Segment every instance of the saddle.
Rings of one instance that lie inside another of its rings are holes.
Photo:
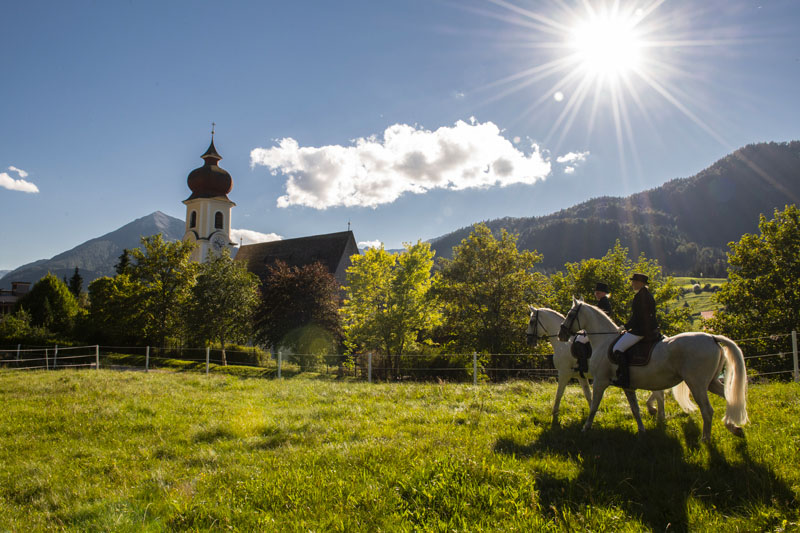
[[[583,373],[588,371],[588,363],[593,351],[590,343],[573,342],[570,349],[571,355],[577,359],[578,366],[574,370],[581,372],[581,377],[584,377]]]
[[[653,350],[657,344],[665,337],[659,333],[658,337],[651,339],[645,338],[635,344],[625,352],[629,357],[629,366],[645,366],[649,363]],[[608,349],[608,357],[612,364],[619,364],[618,358],[614,352],[614,348],[617,343],[624,333],[621,333],[610,345]]]

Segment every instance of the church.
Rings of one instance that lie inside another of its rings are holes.
[[[263,280],[269,267],[280,259],[292,267],[300,267],[319,262],[333,275],[340,286],[344,285],[346,280],[346,269],[351,265],[350,256],[359,253],[353,232],[347,231],[245,245],[235,250],[236,243],[231,241],[231,209],[237,205],[228,196],[233,188],[233,180],[230,174],[219,166],[221,157],[214,146],[214,132],[212,131],[211,143],[202,157],[204,165],[188,173],[187,183],[192,194],[183,202],[186,207],[185,230],[183,240],[195,243],[196,247],[191,258],[199,263],[207,260],[209,251],[219,252],[226,248],[230,250],[236,261],[244,261],[248,270]]]

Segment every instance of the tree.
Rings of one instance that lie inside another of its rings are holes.
[[[81,275],[80,277],[79,269],[76,265],[73,276],[70,278],[68,286],[70,292],[74,295],[76,299],[80,298],[80,295],[82,291],[82,285],[83,281]]]
[[[228,250],[224,248],[221,254],[209,253],[208,261],[199,266],[196,282],[191,291],[192,296],[187,315],[188,328],[204,341],[215,341],[220,343],[222,350],[223,364],[227,364],[225,349],[226,343],[248,339],[253,333],[253,316],[259,300],[259,278],[248,271],[245,264],[233,261]]]
[[[48,343],[50,335],[46,328],[32,325],[31,314],[24,309],[20,309],[14,313],[8,313],[0,317],[0,343],[17,344],[27,343],[38,344]]]
[[[543,257],[534,251],[519,251],[516,244],[518,237],[503,230],[497,240],[485,224],[477,224],[470,235],[453,248],[453,260],[440,259],[440,271],[434,281],[433,293],[443,302],[444,331],[453,349],[465,353],[476,351],[492,354],[522,353],[526,351],[524,329],[528,319],[528,302],[535,302],[545,306],[551,299],[549,283],[545,275],[533,271],[534,267]],[[493,356],[494,367],[500,362],[499,356]]]
[[[123,253],[119,256],[117,264],[115,266],[115,270],[117,274],[121,274],[128,273],[128,269],[130,265],[130,251],[127,249],[123,249]]]
[[[338,310],[339,286],[334,277],[318,262],[301,267],[289,267],[284,261],[276,261],[267,271],[261,286],[261,299],[256,314],[257,339],[262,342],[275,348],[286,347],[296,354],[306,355],[299,362],[304,365],[315,363],[324,355],[337,351],[342,339],[341,321]]]
[[[79,310],[78,302],[64,283],[51,273],[48,274],[35,283],[29,292],[17,301],[15,305],[15,312],[24,309],[31,314],[31,325],[44,327],[54,332],[64,335],[69,335],[73,326],[75,317]]]
[[[142,315],[138,305],[141,286],[131,280],[129,274],[119,274],[113,277],[101,277],[89,284],[88,290],[90,303],[89,308],[89,326],[92,336],[99,341],[124,346],[135,345],[142,341],[145,329]]]
[[[395,376],[400,374],[400,355],[418,350],[421,332],[429,331],[440,319],[436,301],[427,294],[431,284],[434,252],[430,248],[430,244],[419,241],[413,245],[406,243],[404,253],[390,254],[382,247],[368,249],[365,254],[351,257],[352,265],[347,271],[346,296],[342,310],[345,334],[345,344],[351,354],[372,351],[392,357]]]
[[[706,323],[706,327],[735,339],[759,337],[759,341],[748,342],[743,348],[752,352],[765,353],[760,350],[780,349],[766,336],[785,334],[800,327],[800,209],[795,205],[787,205],[783,211],[774,210],[774,219],[769,220],[761,214],[758,226],[761,234],[746,234],[737,242],[729,243],[728,264],[728,281],[717,294],[717,300],[725,307]],[[775,359],[751,359],[750,364],[762,370],[774,370],[782,364]]]
[[[130,252],[133,262],[126,268],[130,273],[131,281],[139,285],[141,290],[136,299],[137,312],[141,313],[145,339],[164,348],[167,337],[179,335],[191,288],[194,282],[197,265],[190,259],[194,243],[182,241],[167,242],[160,233],[156,235],[141,238],[143,250],[138,248]]]
[[[642,254],[635,262],[628,257],[628,250],[617,240],[614,247],[608,251],[604,257],[587,259],[578,262],[565,264],[565,271],[554,274],[551,279],[555,292],[556,308],[563,313],[567,312],[571,306],[573,296],[581,297],[590,303],[595,304],[594,291],[596,282],[603,282],[609,285],[612,304],[612,320],[619,325],[624,324],[630,316],[634,293],[630,285],[630,276],[636,272],[644,274],[649,277],[649,288],[657,304],[657,317],[661,331],[668,335],[676,334],[689,328],[689,310],[676,305],[680,290],[671,277],[665,277],[657,261],[648,259]]]

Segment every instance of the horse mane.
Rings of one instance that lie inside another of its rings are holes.
[[[608,326],[615,329],[619,329],[619,327],[603,310],[596,306],[581,300],[577,300],[585,307],[590,308],[596,312],[601,317],[598,317],[602,320],[604,319],[608,324]]]

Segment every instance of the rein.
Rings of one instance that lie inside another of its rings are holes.
[[[558,334],[550,335],[539,336],[538,333],[539,326],[541,325],[543,330],[547,331],[546,330],[541,322],[539,318],[539,309],[536,309],[533,314],[534,316],[530,319],[529,324],[533,322],[533,332],[531,335],[535,338],[545,338],[547,339],[556,338],[559,336]]]

